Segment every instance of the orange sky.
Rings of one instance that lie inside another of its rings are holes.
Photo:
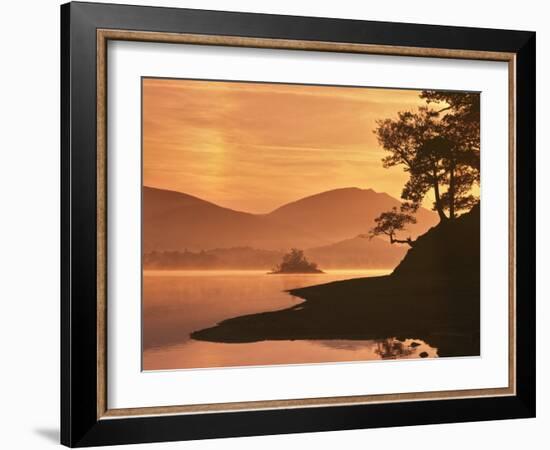
[[[353,88],[278,84],[202,81],[145,78],[143,82],[143,181],[145,185],[184,192],[232,209],[257,213],[268,212],[285,203],[313,194],[336,188],[356,186],[386,192],[398,199],[407,176],[401,168],[383,169],[380,159],[387,154],[379,146],[373,131],[376,120],[395,116],[397,111],[411,109],[423,103],[418,97],[419,91],[390,89]]]

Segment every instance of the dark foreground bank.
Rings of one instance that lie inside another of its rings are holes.
[[[393,273],[389,276],[348,280],[291,290],[289,294],[305,299],[298,305],[284,310],[260,313],[225,320],[213,327],[191,333],[193,339],[224,343],[251,342],[266,340],[335,339],[366,340],[393,337],[398,339],[415,338],[422,339],[438,349],[439,356],[466,356],[479,355],[480,268],[479,231],[479,206],[451,223],[441,223],[419,238]]]

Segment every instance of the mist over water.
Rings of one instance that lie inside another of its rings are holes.
[[[304,301],[285,292],[290,289],[348,279],[386,275],[392,270],[332,270],[322,274],[301,274],[267,275],[265,271],[248,270],[162,271],[144,271],[143,280],[143,370],[157,370],[283,364],[298,364],[372,360],[379,359],[417,358],[421,354],[430,357],[437,357],[437,350],[414,336],[404,341],[399,341],[390,336],[383,340],[373,341],[318,340],[266,341],[251,343],[215,343],[192,340],[189,335],[194,331],[213,326],[223,320],[238,316],[292,307]]]

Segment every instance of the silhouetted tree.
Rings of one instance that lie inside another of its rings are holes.
[[[450,111],[455,118],[459,119],[464,124],[470,124],[474,128],[471,130],[472,136],[479,135],[480,107],[480,95],[477,93],[425,90],[420,94],[420,98],[425,99],[428,104],[434,103],[437,104],[445,103],[447,105],[437,111],[440,112]]]
[[[391,244],[396,243],[401,243],[410,245],[411,247],[415,244],[410,237],[404,240],[396,238],[396,232],[404,230],[407,224],[412,223],[416,223],[416,219],[412,214],[408,213],[406,207],[399,210],[394,206],[391,211],[381,213],[375,220],[376,226],[370,230],[369,235],[360,235],[360,237],[367,237],[371,238],[376,236],[383,235],[388,236]]]
[[[397,119],[386,119],[378,121],[375,132],[381,145],[390,154],[382,160],[385,167],[404,166],[404,170],[409,173],[409,178],[404,187],[401,196],[407,203],[407,208],[412,212],[416,211],[429,191],[433,188],[434,200],[433,209],[438,213],[440,220],[455,219],[458,211],[470,209],[478,200],[471,192],[473,185],[479,182],[479,95],[466,93],[423,91],[420,97],[426,100],[427,105],[419,107],[416,112],[407,111],[398,113]],[[430,105],[440,107],[434,110]]]
[[[309,262],[305,256],[303,250],[293,248],[283,256],[283,261],[273,269],[272,273],[323,273],[318,267],[316,263]]]

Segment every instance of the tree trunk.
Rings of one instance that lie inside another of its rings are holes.
[[[410,237],[405,240],[402,240],[394,238],[393,235],[390,235],[390,243],[392,244],[396,243],[407,244],[411,247],[415,247],[414,246],[416,242],[411,239]]]
[[[455,219],[455,184],[454,169],[454,165],[452,166],[450,170],[449,181],[449,217],[451,220]]]
[[[442,222],[448,219],[445,213],[441,204],[440,192],[439,191],[439,185],[436,170],[434,166],[433,173],[433,182],[435,201],[436,210],[439,216],[441,222]]]

